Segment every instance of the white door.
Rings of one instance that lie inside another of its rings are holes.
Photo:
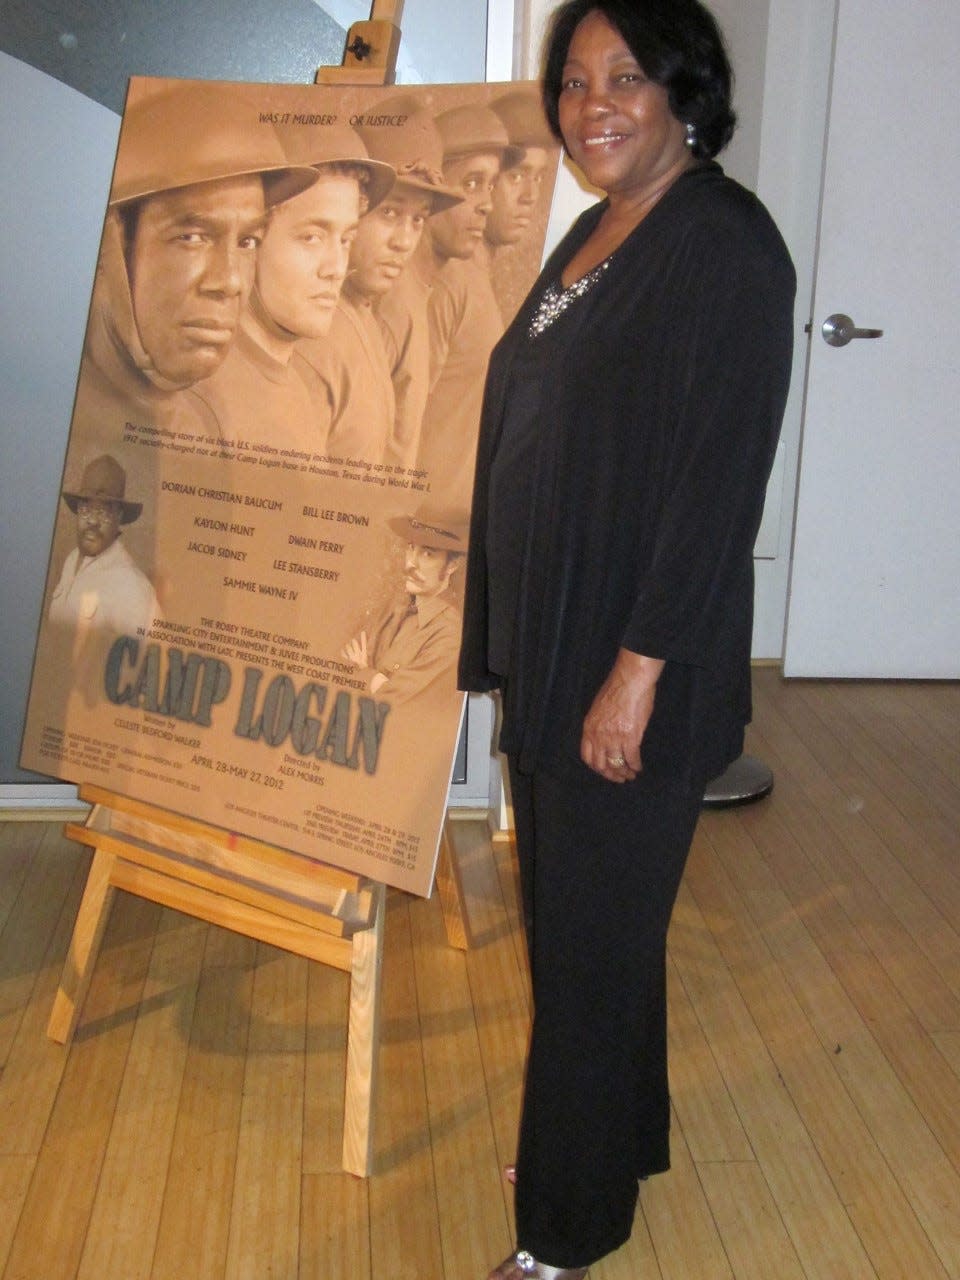
[[[956,77],[960,61],[960,2],[954,0],[839,0],[784,669],[790,676],[960,677],[960,132],[956,120]],[[820,332],[824,321],[840,312],[862,329],[883,329],[882,338],[857,338],[842,346],[829,346]]]

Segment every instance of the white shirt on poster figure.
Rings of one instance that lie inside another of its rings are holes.
[[[83,555],[76,547],[68,555],[50,603],[49,618],[52,623],[101,628],[117,634],[134,636],[148,629],[160,612],[153,585],[135,563],[119,537],[99,554],[92,556]]]
[[[111,642],[117,635],[144,636],[161,614],[154,586],[122,543],[121,528],[139,519],[143,504],[126,500],[126,470],[110,455],[101,455],[88,464],[77,487],[63,490],[62,498],[76,518],[77,545],[68,553],[49,605],[48,619],[68,642],[74,684],[84,690],[88,699],[95,698],[102,676],[102,665]]]

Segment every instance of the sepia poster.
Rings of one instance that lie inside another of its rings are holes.
[[[532,84],[352,88],[135,79],[131,81],[107,210],[56,519],[22,755],[24,767],[78,783],[91,782],[422,894],[430,891],[462,710],[455,674],[473,463],[487,357],[538,272],[558,156]]]

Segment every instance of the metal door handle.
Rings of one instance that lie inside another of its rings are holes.
[[[851,317],[842,313],[833,313],[822,323],[822,336],[829,345],[836,347],[846,346],[852,339],[875,339],[883,336],[883,329],[856,327]]]

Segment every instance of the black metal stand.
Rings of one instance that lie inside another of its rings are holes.
[[[703,806],[713,808],[731,807],[755,802],[769,795],[773,787],[773,772],[764,762],[744,753],[728,767],[722,774],[707,785],[704,795]]]

